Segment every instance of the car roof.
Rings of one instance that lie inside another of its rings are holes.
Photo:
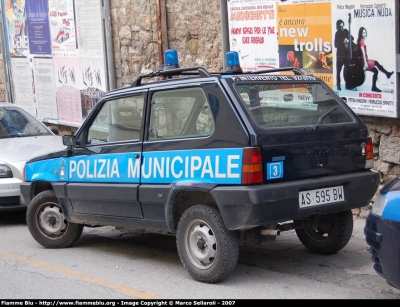
[[[12,103],[8,102],[0,102],[0,107],[15,107],[22,108],[22,107]]]

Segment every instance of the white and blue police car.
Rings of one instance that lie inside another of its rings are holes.
[[[387,281],[393,287],[400,289],[400,177],[396,177],[384,186],[379,192],[372,206],[372,210],[367,217],[364,232],[367,244],[370,246],[369,250],[373,263],[373,267],[376,273]]]
[[[350,240],[353,229],[352,209],[368,205],[379,184],[379,174],[373,171],[373,147],[365,124],[329,87],[323,80],[294,68],[280,68],[250,72],[242,72],[237,52],[227,52],[225,72],[210,72],[202,66],[180,68],[177,50],[166,50],[164,63],[156,71],[137,77],[130,87],[110,91],[101,99],[75,134],[62,137],[68,149],[32,159],[26,163],[25,182],[21,186],[21,192],[28,206],[27,223],[34,240],[48,248],[61,248],[73,245],[81,235],[84,227],[107,226],[176,235],[177,250],[183,265],[191,276],[200,282],[213,283],[224,280],[236,268],[240,245],[249,239],[263,245],[275,240],[280,232],[294,229],[304,246],[315,253],[332,254],[342,249]]]

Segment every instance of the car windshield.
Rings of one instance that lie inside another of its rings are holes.
[[[6,138],[21,137],[29,136],[48,135],[52,135],[39,120],[26,111],[20,108],[16,107],[0,107],[0,139]]]
[[[247,84],[236,84],[236,89],[242,100],[257,124],[261,127],[268,129],[274,127],[303,126],[313,126],[315,129],[322,125],[354,122],[353,118],[337,99],[335,99],[321,84],[309,84],[259,83],[249,83]]]

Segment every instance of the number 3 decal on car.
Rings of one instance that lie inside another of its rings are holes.
[[[283,161],[279,161],[281,162],[277,162],[267,163],[267,180],[278,179],[283,178]]]

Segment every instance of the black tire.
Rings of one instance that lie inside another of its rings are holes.
[[[59,204],[58,199],[53,190],[47,190],[34,197],[29,205],[28,204],[26,219],[29,231],[33,237],[38,243],[47,248],[63,248],[68,247],[75,243],[80,238],[84,226],[79,224],[68,222],[65,217]]]
[[[207,283],[215,283],[223,280],[234,270],[237,264],[239,253],[239,242],[237,232],[228,230],[224,224],[221,214],[216,207],[205,205],[196,205],[186,210],[180,219],[178,224],[176,237],[178,254],[183,265],[189,274],[194,278],[199,281]]]
[[[322,216],[320,218],[317,229],[312,229],[311,227],[307,227],[299,229],[296,229],[296,233],[299,239],[306,248],[315,253],[327,255],[334,254],[346,246],[350,239],[353,231],[353,218],[351,210],[350,210]]]

